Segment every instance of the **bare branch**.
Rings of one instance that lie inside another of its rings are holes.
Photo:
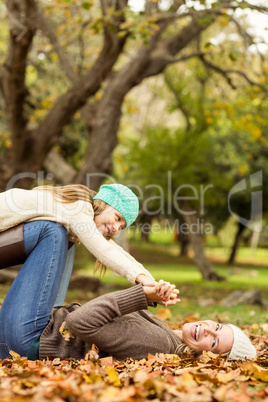
[[[253,38],[241,25],[236,19],[232,18],[229,19],[236,25],[238,32],[243,39],[244,39],[246,46],[250,46],[250,45],[254,44],[254,42]]]
[[[223,76],[231,87],[236,90],[236,87],[232,80],[232,79],[229,74],[235,74],[239,75],[245,79],[250,85],[259,87],[261,89],[267,94],[267,88],[263,85],[250,79],[246,73],[241,71],[230,69],[224,69],[205,59],[204,55],[200,55],[200,58],[203,63],[209,68],[215,71]]]
[[[157,38],[158,42],[154,44],[153,49],[150,55],[150,62],[147,67],[142,73],[141,78],[143,79],[150,76],[161,73],[165,69],[167,65],[174,62],[174,56],[187,46],[191,41],[198,37],[202,31],[208,27],[214,20],[207,22],[207,25],[199,25],[197,21],[194,20],[185,27],[178,33],[167,39]]]
[[[168,64],[174,64],[174,63],[186,61],[192,58],[198,57],[197,58],[202,56],[206,54],[206,55],[209,53],[198,52],[196,53],[194,53],[177,58],[173,58]]]
[[[169,77],[167,73],[164,73],[164,78],[165,82],[170,90],[173,94],[176,100],[178,107],[181,111],[185,118],[187,127],[186,128],[187,131],[189,131],[191,127],[190,118],[190,114],[186,107],[184,106],[182,100],[181,102],[181,97],[177,90],[175,89],[171,79]]]
[[[92,18],[91,18],[82,23],[80,31],[78,35],[78,42],[80,50],[80,56],[81,60],[78,67],[79,73],[83,72],[82,71],[84,61],[85,57],[85,50],[84,35],[83,37],[84,31],[87,27],[92,21]]]
[[[59,42],[51,27],[44,16],[40,10],[38,13],[38,18],[39,26],[45,36],[49,39],[55,50],[59,58],[60,63],[62,68],[66,75],[70,80],[70,81],[75,82],[78,78],[77,74],[74,71],[70,61],[66,55],[66,54]]]

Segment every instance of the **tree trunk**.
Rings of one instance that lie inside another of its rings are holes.
[[[189,236],[182,233],[179,233],[178,236],[178,241],[180,244],[180,256],[186,256],[188,255],[189,245],[190,243]]]
[[[204,243],[204,238],[201,232],[200,234],[199,222],[197,214],[192,211],[190,207],[184,203],[183,208],[184,212],[183,218],[187,224],[188,232],[189,239],[194,252],[194,259],[197,266],[204,280],[214,280],[218,281],[226,279],[224,278],[213,271],[212,266],[210,262],[207,258],[205,254]]]
[[[149,238],[151,230],[151,226],[153,218],[153,216],[145,213],[143,213],[140,217],[139,223],[142,224],[141,229],[141,239],[145,241],[145,242],[149,242]]]
[[[242,224],[243,223],[238,222],[238,227],[234,241],[229,259],[228,260],[228,264],[231,265],[234,263],[236,255],[239,245],[242,235],[242,234],[246,227]]]

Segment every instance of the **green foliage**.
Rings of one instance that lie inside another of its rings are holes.
[[[267,115],[268,101],[262,98],[262,91],[255,87],[246,87],[240,78],[236,79],[240,86],[236,91],[226,85],[226,80],[206,69],[202,63],[194,60],[175,66],[170,66],[165,73],[165,80],[170,93],[160,85],[153,91],[166,102],[166,119],[168,124],[169,115],[180,110],[182,118],[172,127],[164,122],[151,123],[144,127],[140,134],[125,135],[115,155],[116,171],[119,179],[123,179],[127,171],[129,181],[135,182],[142,187],[146,198],[155,196],[151,209],[158,212],[160,208],[156,198],[160,193],[159,186],[163,190],[165,202],[169,197],[167,185],[169,171],[172,176],[172,192],[180,187],[180,194],[189,197],[194,194],[192,188],[195,188],[199,195],[197,202],[191,201],[200,213],[205,213],[207,218],[213,223],[216,230],[220,229],[230,215],[227,207],[228,193],[232,187],[246,176],[262,169],[264,184],[268,177],[267,148]],[[240,66],[244,57],[240,50],[240,43],[225,42],[223,51],[218,47],[208,56],[214,64],[216,59],[219,65],[229,65],[231,62]],[[251,193],[244,191],[233,197],[232,202],[237,213],[250,212]],[[200,209],[200,192],[201,186],[208,189],[205,194],[205,211]],[[204,50],[215,46],[204,38]],[[268,210],[266,201],[263,210]],[[257,60],[252,55],[252,63]],[[265,185],[263,189],[265,195],[267,190]],[[184,184],[192,186],[182,188]],[[125,156],[120,159],[120,153]]]

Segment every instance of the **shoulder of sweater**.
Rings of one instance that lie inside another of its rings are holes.
[[[89,214],[94,218],[94,213],[92,205],[88,201],[80,200],[75,201],[71,203],[65,203],[60,200],[55,199],[52,193],[46,190],[40,190],[36,189],[30,190],[26,190],[17,188],[13,188],[1,194],[5,194],[5,197],[9,199],[9,202],[13,200],[12,204],[17,206],[22,205],[26,205],[34,207],[34,204],[38,208],[43,206],[48,213],[52,208],[54,209],[57,203],[57,209],[59,208],[67,213],[72,212],[76,214],[83,213]]]

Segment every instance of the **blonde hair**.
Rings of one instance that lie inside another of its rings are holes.
[[[53,194],[55,200],[64,203],[72,203],[80,200],[88,202],[93,206],[94,216],[101,214],[108,204],[101,200],[94,200],[93,197],[98,193],[90,189],[83,185],[77,184],[72,185],[60,186],[54,186],[46,185],[35,187],[34,190],[48,191]],[[94,268],[94,274],[100,269],[100,276],[103,277],[106,271],[106,267],[97,259]],[[108,238],[105,239],[108,240]]]

